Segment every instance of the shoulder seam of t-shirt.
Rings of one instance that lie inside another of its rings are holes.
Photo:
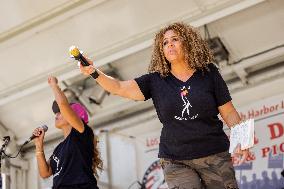
[[[138,77],[137,77],[134,79],[143,95],[145,99],[144,101],[145,101],[151,98],[151,94],[148,92],[150,92],[149,90],[151,89],[149,89],[151,86],[151,83],[149,84],[150,86],[147,88],[144,83],[145,83],[145,79],[146,81],[149,77],[150,79],[150,83],[151,81],[151,77],[152,77],[158,73],[156,72],[152,73],[150,73],[144,74]]]

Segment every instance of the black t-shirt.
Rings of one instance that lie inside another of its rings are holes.
[[[181,81],[171,74],[166,77],[162,77],[157,73],[150,73],[135,79],[146,100],[152,98],[159,119],[163,126],[160,138],[159,153],[159,158],[167,158],[181,160],[188,160],[203,157],[228,150],[229,146],[229,141],[223,130],[223,124],[217,115],[219,114],[218,107],[230,101],[231,97],[226,84],[214,64],[208,64],[209,71],[197,71],[185,82]]]
[[[52,170],[53,178],[53,188],[56,189],[63,187],[72,186],[77,186],[77,188],[83,187],[87,189],[98,189],[96,179],[93,174],[92,166],[93,162],[92,160],[94,155],[94,145],[93,141],[94,139],[94,135],[92,130],[89,126],[85,125],[84,133],[79,132],[73,128],[70,133],[55,149],[53,153],[50,158],[50,165]]]

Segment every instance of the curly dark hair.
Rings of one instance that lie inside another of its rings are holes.
[[[100,156],[100,154],[98,148],[98,138],[95,134],[94,137],[94,141],[93,139],[94,149],[93,162],[92,166],[93,172],[98,179],[98,169],[101,172],[103,169],[103,162]]]
[[[150,73],[157,72],[164,77],[168,75],[171,69],[171,65],[166,58],[163,52],[163,39],[164,35],[167,31],[172,30],[181,38],[182,46],[185,56],[185,60],[190,68],[198,70],[204,70],[204,69],[208,70],[208,66],[213,60],[213,55],[208,46],[205,40],[203,40],[200,34],[196,29],[189,25],[187,25],[181,22],[177,22],[169,25],[162,29],[156,34],[153,49],[152,58],[148,70]]]

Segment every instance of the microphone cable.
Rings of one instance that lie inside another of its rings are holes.
[[[6,151],[3,151],[3,154],[6,156],[4,157],[13,158],[19,157],[18,156],[20,153],[23,147],[24,145],[25,147],[25,143],[23,144],[22,144],[19,150],[15,156],[9,155],[4,152]]]

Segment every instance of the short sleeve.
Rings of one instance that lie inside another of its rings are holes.
[[[137,78],[135,78],[135,80],[139,87],[145,98],[145,101],[151,98],[152,97],[151,90],[151,82],[153,75],[152,73],[148,73],[150,74],[146,74],[141,76]]]
[[[94,136],[92,129],[86,124],[84,122],[84,131],[85,132],[81,133],[75,129],[73,127],[70,134],[81,139],[83,141],[87,141],[93,138]]]
[[[217,68],[213,63],[209,65],[210,73],[211,74],[212,74],[213,81],[214,85],[214,94],[217,104],[218,107],[223,105],[232,100],[231,96],[228,89],[227,85],[219,72],[218,68]]]

